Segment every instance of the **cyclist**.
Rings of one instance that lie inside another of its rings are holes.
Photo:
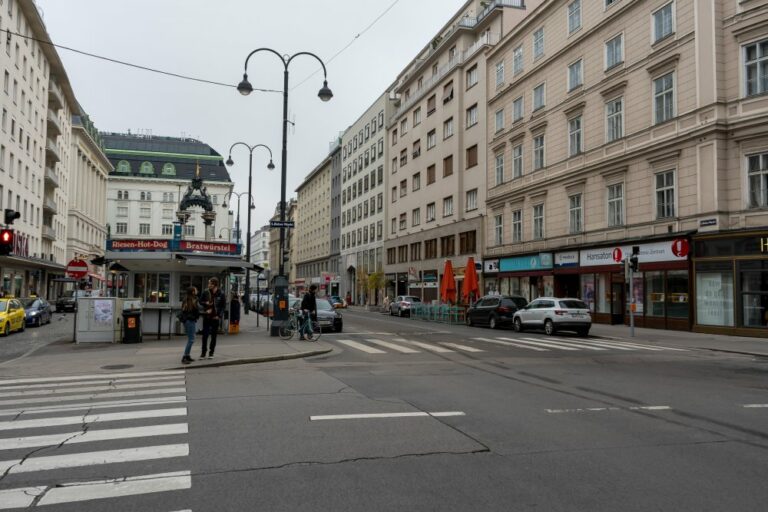
[[[306,315],[306,319],[301,323],[300,336],[300,340],[311,341],[312,339],[312,321],[316,319],[317,315],[316,295],[317,285],[312,284],[307,292],[302,299],[301,306],[302,316]]]

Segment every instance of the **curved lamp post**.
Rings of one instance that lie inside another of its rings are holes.
[[[253,91],[253,87],[248,80],[248,64],[250,59],[254,54],[264,51],[273,54],[279,58],[284,67],[283,96],[282,143],[281,166],[280,236],[278,261],[279,261],[279,277],[287,283],[284,266],[285,260],[285,233],[287,156],[288,97],[289,67],[294,58],[304,55],[312,57],[321,64],[324,76],[322,88],[318,91],[318,96],[323,102],[327,102],[334,96],[328,86],[326,65],[318,56],[309,52],[299,52],[292,55],[283,55],[270,48],[258,48],[249,53],[245,59],[243,79],[238,85],[236,90],[246,97]],[[277,336],[277,329],[283,320],[287,319],[287,305],[281,308],[281,303],[286,304],[286,300],[281,301],[277,300],[277,293],[275,293],[275,310],[276,315],[271,334]]]

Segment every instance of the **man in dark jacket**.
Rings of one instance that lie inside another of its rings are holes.
[[[206,353],[208,359],[212,359],[216,347],[217,337],[220,321],[226,308],[226,297],[219,287],[219,280],[215,277],[211,277],[208,282],[208,289],[204,291],[200,300],[200,304],[203,314],[202,351],[200,359],[206,358]],[[211,340],[210,347],[208,351],[208,339],[209,335]]]
[[[316,290],[317,289],[316,285],[312,284],[307,292],[302,299],[301,308],[304,315],[307,315],[310,321],[302,324],[302,328],[300,331],[301,339],[309,341],[312,339],[312,328],[311,320],[316,319],[317,317]]]

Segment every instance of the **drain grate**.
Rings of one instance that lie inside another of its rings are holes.
[[[127,364],[113,364],[115,365],[110,365],[102,366],[101,369],[110,370],[120,370],[124,369],[133,368],[134,366],[135,365]]]

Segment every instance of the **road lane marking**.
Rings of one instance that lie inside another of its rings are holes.
[[[46,486],[36,486],[34,487],[30,487],[11,489],[0,490],[0,510],[4,510],[22,508],[28,508],[34,502],[35,498],[41,494],[46,490]]]
[[[585,408],[563,409],[544,409],[548,413],[554,414],[571,413],[599,412],[608,411],[635,410],[647,410],[651,411],[668,410],[673,409],[669,406],[633,406],[629,407],[603,407]]]
[[[516,337],[515,341],[522,341],[524,340],[529,342],[542,344],[546,345],[550,345],[555,348],[578,349],[584,349],[598,351],[605,351],[605,348],[598,347],[585,345],[581,345],[577,343],[565,343],[552,340],[548,339],[534,338],[525,338],[517,339]]]
[[[0,422],[0,431],[27,428],[38,428],[77,424],[103,422],[166,417],[186,416],[187,412],[186,406],[181,408],[165,409],[99,414],[89,414],[85,416],[81,415],[65,417],[58,417],[24,420]]]
[[[54,388],[67,387],[72,387],[86,385],[94,385],[121,384],[145,382],[156,382],[160,383],[168,381],[172,381],[185,378],[184,376],[176,375],[156,377],[149,378],[119,379],[110,379],[79,381],[55,383],[33,384],[18,384],[6,386],[1,385],[3,381],[0,381],[0,391],[11,391],[21,389]]]
[[[454,349],[475,353],[476,352],[484,352],[483,350],[468,346],[452,343],[445,342],[441,342],[441,346],[442,345],[453,348]]]
[[[565,344],[576,342],[580,344],[584,344],[597,346],[605,348],[627,351],[631,351],[636,350],[632,347],[618,346],[609,342],[591,341],[579,339],[580,340],[575,339],[559,338],[555,338],[555,340],[560,341]]]
[[[156,389],[137,391],[114,392],[104,393],[61,396],[41,398],[35,398],[4,400],[0,401],[0,406],[17,405],[24,404],[68,401],[85,400],[92,400],[102,398],[111,398],[148,395],[153,395],[177,393],[186,393],[184,386],[179,388]]]
[[[744,404],[743,407],[746,408],[768,408],[768,404]]]
[[[68,376],[60,377],[48,377],[28,378],[0,380],[0,385],[33,383],[54,382],[60,382],[112,378],[110,379],[120,378],[162,376],[181,375],[185,375],[185,370],[177,370],[173,371],[149,372],[124,373],[112,374],[107,373],[87,375]]]
[[[371,354],[385,354],[386,352],[382,350],[359,343],[352,340],[335,340],[336,342],[341,343],[355,349]]]
[[[166,397],[150,398],[139,400],[129,400],[107,401],[95,403],[91,402],[87,402],[71,404],[67,404],[59,406],[40,406],[22,409],[8,409],[0,410],[0,417],[5,416],[24,416],[28,415],[81,410],[87,410],[134,407],[141,407],[149,405],[160,405],[180,403],[186,402],[186,397],[182,396],[176,396],[172,397]]]
[[[183,379],[169,382],[149,382],[121,384],[86,387],[67,389],[41,389],[19,390],[0,392],[0,397],[29,396],[43,395],[52,396],[50,395],[64,396],[68,393],[103,392],[107,394],[111,391],[120,390],[134,389],[155,388],[161,386],[182,386],[186,383]]]
[[[449,353],[454,351],[452,350],[438,346],[402,338],[395,338],[394,341],[402,342],[410,344],[418,347],[438,353]]]
[[[405,347],[377,339],[366,339],[366,341],[374,344],[395,350],[404,353],[418,353],[420,351]]]
[[[310,421],[336,420],[357,419],[399,418],[416,417],[442,417],[465,416],[465,412],[455,411],[447,411],[443,412],[413,412],[391,413],[379,413],[357,414],[326,415],[310,416]]]
[[[130,439],[168,435],[188,434],[188,427],[186,423],[170,424],[125,428],[82,431],[48,435],[7,438],[0,439],[0,450],[5,450],[49,446],[56,446],[64,444],[72,444],[122,439]]]
[[[512,342],[523,344],[530,344],[541,347],[552,349],[572,351],[578,351],[579,348],[565,346],[546,342],[542,342],[535,339],[519,338],[497,338],[500,340]]]
[[[501,345],[506,346],[513,346],[519,348],[537,351],[550,351],[546,348],[537,347],[510,342],[493,339],[489,338],[472,338],[475,340],[483,341],[489,343]]]

